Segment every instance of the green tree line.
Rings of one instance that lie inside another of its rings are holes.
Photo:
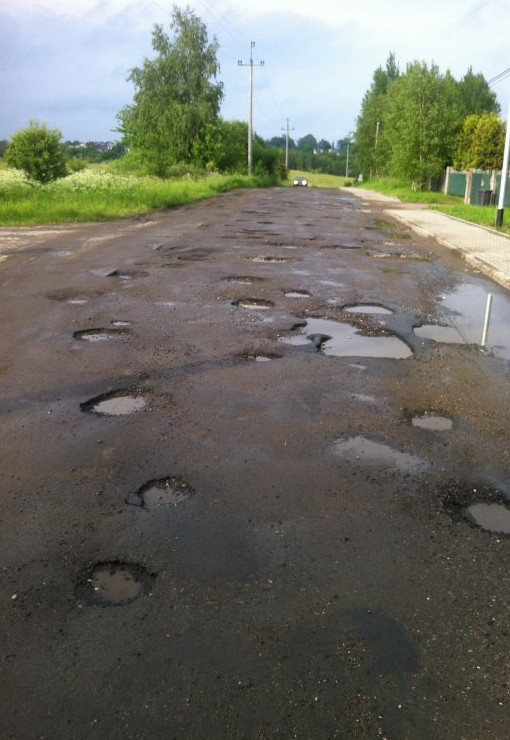
[[[418,189],[431,188],[436,180],[440,178],[446,166],[453,165],[459,170],[470,167],[491,168],[502,168],[505,128],[499,116],[500,109],[495,95],[482,75],[473,73],[471,67],[459,82],[449,72],[441,73],[437,65],[415,61],[407,65],[405,72],[399,70],[394,54],[390,54],[384,68],[380,67],[374,72],[372,83],[363,99],[356,129],[356,164],[365,177],[386,176],[401,177],[413,182]]]

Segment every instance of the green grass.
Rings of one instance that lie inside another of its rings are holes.
[[[9,226],[78,222],[106,221],[172,207],[212,197],[234,189],[256,187],[267,184],[257,178],[237,175],[228,176],[212,175],[197,179],[166,180],[153,177],[139,177],[115,174],[105,169],[87,169],[46,185],[41,185],[28,181],[23,174],[16,170],[1,168],[0,173],[0,225]]]
[[[413,190],[409,183],[389,178],[371,180],[360,185],[360,187],[387,195],[396,197],[403,202],[410,203],[424,204],[438,211],[475,224],[491,228],[495,228],[497,206],[487,206],[465,205],[462,198],[435,192]],[[504,215],[503,227],[497,231],[510,235],[510,215],[507,208]]]

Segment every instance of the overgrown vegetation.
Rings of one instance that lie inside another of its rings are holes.
[[[171,180],[147,176],[139,177],[117,174],[103,170],[85,170],[45,185],[29,180],[20,170],[0,168],[0,225],[23,225],[113,220],[122,217],[133,216],[159,209],[168,208],[211,197],[234,189],[265,186],[273,183],[268,177],[251,177],[240,175],[211,175],[195,179],[190,177]]]

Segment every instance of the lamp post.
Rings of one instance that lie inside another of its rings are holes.
[[[496,218],[496,227],[502,227],[503,223],[504,207],[509,160],[510,140],[510,102],[509,105],[509,109],[507,118],[506,131],[502,171],[501,176],[500,188]]]

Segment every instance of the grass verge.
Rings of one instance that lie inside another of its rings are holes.
[[[424,204],[436,210],[471,223],[495,229],[495,225],[497,206],[487,206],[465,205],[462,198],[437,192],[419,191],[413,190],[410,184],[389,178],[371,180],[360,185],[360,187],[387,195],[396,197],[403,202],[410,203]],[[510,214],[506,213],[506,224],[505,220],[502,228],[496,230],[510,236]]]
[[[236,189],[265,186],[271,184],[259,178],[237,175],[226,176],[212,175],[199,179],[189,179],[165,180],[153,177],[139,177],[115,174],[106,170],[88,169],[42,186],[27,180],[21,172],[11,169],[0,169],[0,225],[11,226],[77,222],[106,221],[173,207],[208,198]]]

